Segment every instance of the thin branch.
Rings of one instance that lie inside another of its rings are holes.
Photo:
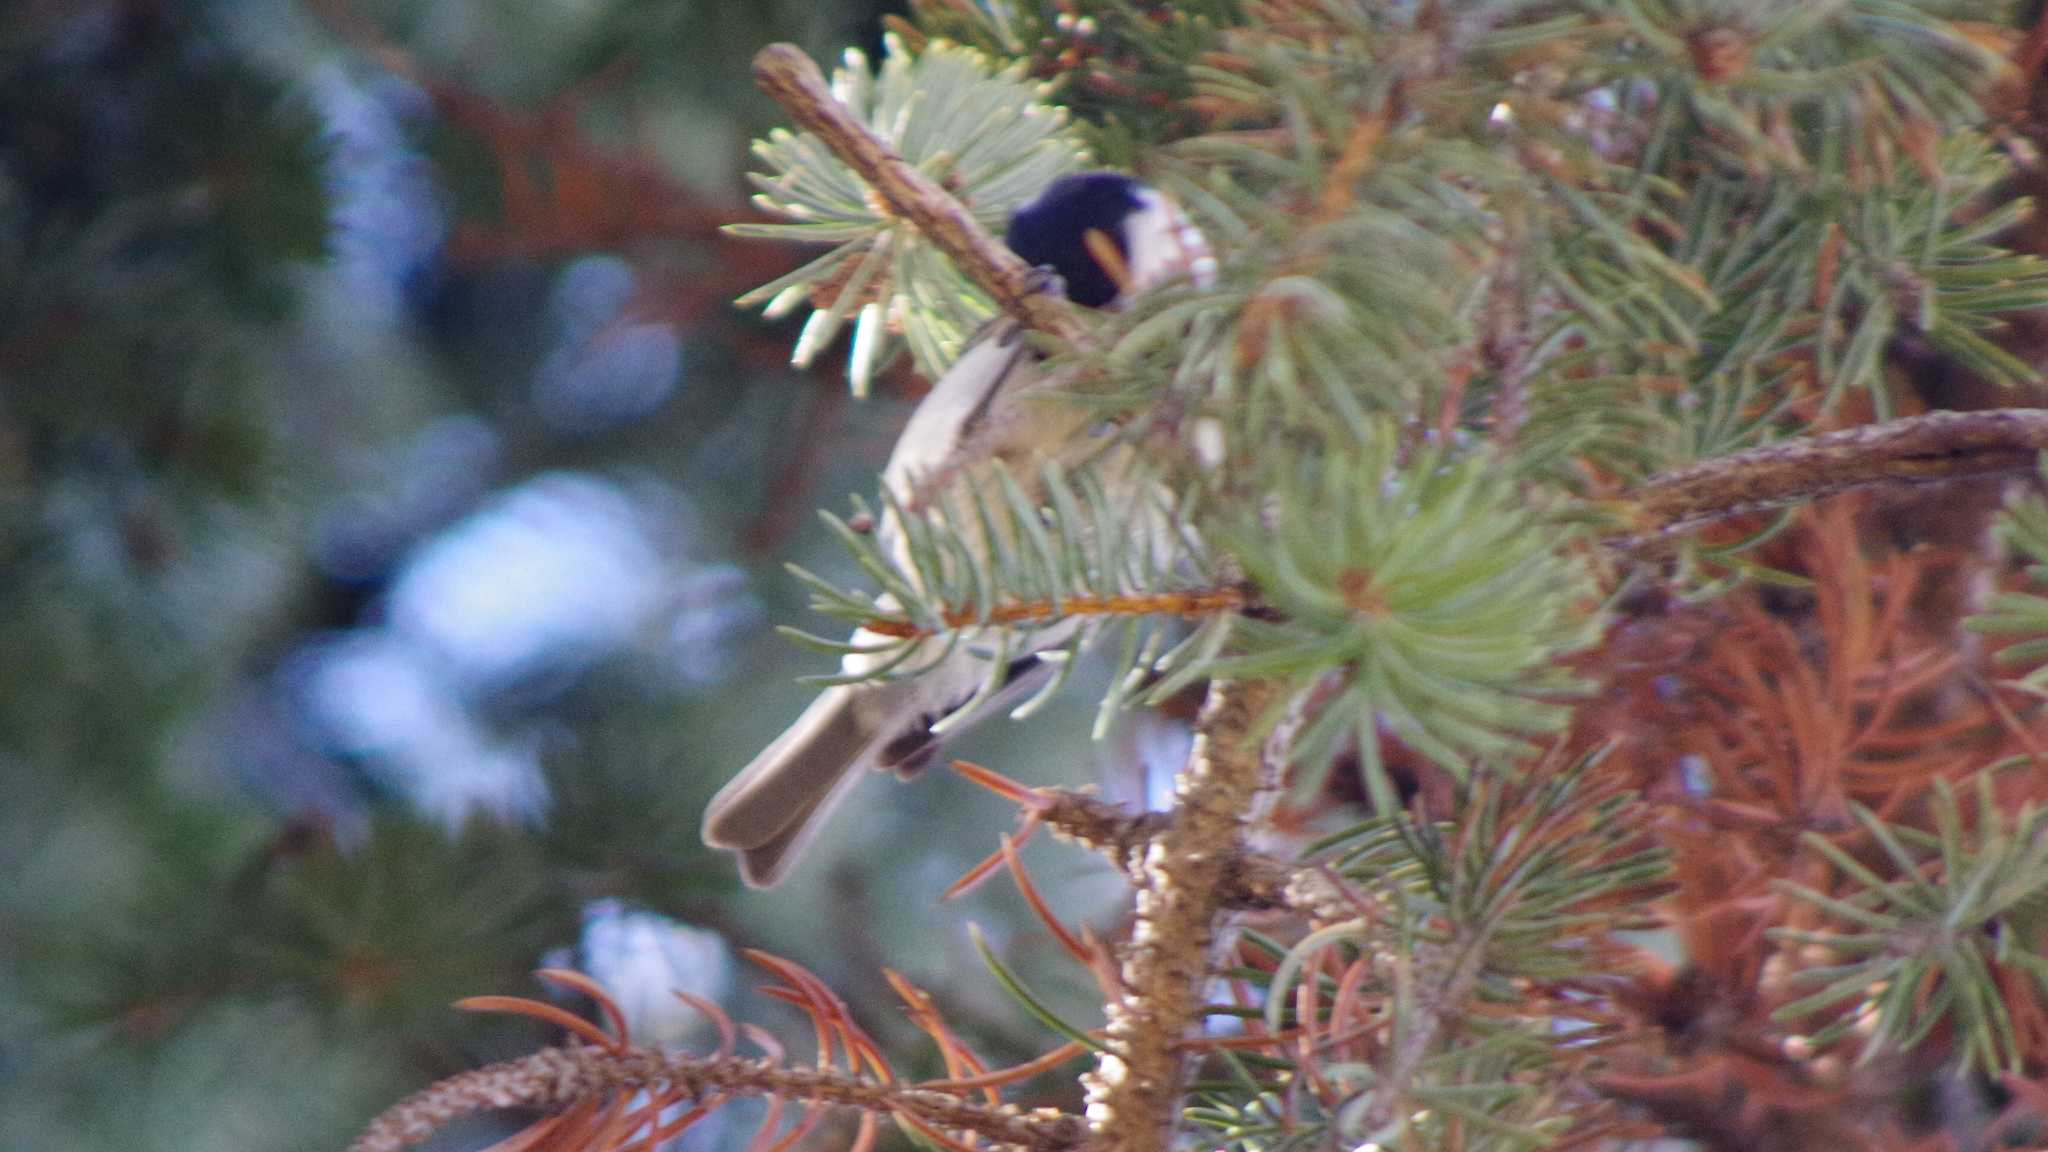
[[[1244,610],[1255,603],[1251,590],[1240,585],[1223,585],[1211,589],[1112,596],[1068,596],[1056,602],[1048,599],[998,604],[984,611],[976,608],[944,608],[940,615],[947,629],[1041,623],[1084,616],[1176,616],[1192,619]],[[864,630],[883,636],[911,639],[935,635],[934,630],[902,619],[872,618],[860,624]]]
[[[936,182],[898,155],[888,142],[867,127],[833,97],[822,73],[802,50],[790,44],[771,44],[756,55],[752,66],[756,84],[856,172],[893,214],[908,222],[948,256],[962,272],[986,289],[1004,311],[1032,329],[1078,344],[1085,334],[1078,318],[1062,300],[1043,290],[1042,280],[1034,270],[978,224],[970,212]]]
[[[1084,793],[1060,789],[1038,789],[1037,794],[1047,802],[1036,816],[1055,836],[1104,856],[1128,876],[1141,876],[1150,845],[1170,824],[1169,814],[1161,812],[1134,813],[1122,806]],[[1218,891],[1220,905],[1238,911],[1274,911],[1290,909],[1320,917],[1331,882],[1317,869],[1294,866],[1277,857],[1238,846],[1225,857]]]
[[[2035,472],[2048,445],[2048,409],[2009,408],[1964,412],[1939,412],[1795,439],[1713,459],[1687,469],[1657,477],[1638,487],[1626,498],[1634,521],[1630,536],[1636,543],[1681,532],[1727,517],[1873,485],[1925,483]]]
[[[1153,841],[1171,824],[1166,812],[1134,812],[1119,804],[1084,793],[1063,789],[1034,789],[1033,795],[1045,803],[1038,813],[1039,820],[1060,839],[1073,842],[1108,859],[1127,875],[1135,875],[1142,867],[1143,858]]]
[[[1277,783],[1255,728],[1282,687],[1270,682],[1215,682],[1198,718],[1195,745],[1177,783],[1175,810],[1129,873],[1137,889],[1134,926],[1121,971],[1126,993],[1107,1007],[1106,1050],[1086,1081],[1089,1118],[1101,1137],[1103,1152],[1164,1152],[1172,1146],[1184,1092],[1186,1054],[1179,1043],[1201,1014],[1229,863],[1241,851],[1242,829]]]
[[[347,1152],[398,1152],[422,1143],[451,1122],[484,1111],[512,1108],[558,1111],[584,1101],[649,1089],[664,1090],[680,1098],[699,1102],[742,1097],[776,1096],[877,1114],[900,1115],[941,1129],[973,1132],[998,1144],[1041,1152],[1071,1152],[1089,1145],[1088,1127],[1078,1118],[1050,1112],[1027,1113],[1012,1107],[993,1107],[941,1092],[900,1087],[834,1071],[784,1067],[772,1061],[672,1053],[640,1047],[611,1051],[594,1047],[556,1047],[448,1078],[398,1103],[378,1117],[351,1146]]]
[[[1440,945],[1422,944],[1412,956],[1397,956],[1394,961],[1418,986],[1407,1011],[1402,1013],[1388,1065],[1381,1072],[1370,1115],[1369,1128],[1391,1126],[1403,1110],[1411,1108],[1408,1097],[1425,1062],[1437,1042],[1463,1008],[1479,976],[1484,955],[1483,941],[1466,935]]]
[[[1515,442],[1530,414],[1530,380],[1535,342],[1530,329],[1530,292],[1523,266],[1523,253],[1528,244],[1526,211],[1518,210],[1504,213],[1505,241],[1495,250],[1496,263],[1489,273],[1488,300],[1478,352],[1480,361],[1498,384],[1489,419],[1489,440],[1504,449]]]

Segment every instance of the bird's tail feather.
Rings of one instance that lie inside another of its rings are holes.
[[[936,756],[939,739],[929,731],[933,722],[965,704],[982,673],[970,659],[913,679],[844,685],[825,690],[792,725],[719,792],[708,805],[702,831],[706,843],[738,854],[743,878],[753,887],[770,887],[783,877],[833,808],[867,768],[882,766],[907,777]],[[1053,666],[1031,655],[1012,663],[1005,684],[985,702],[984,712],[1007,710],[1043,686]]]
[[[881,701],[867,698],[892,686],[835,687],[822,693],[790,728],[761,753],[714,797],[706,811],[702,833],[706,843],[736,852],[741,858],[743,877],[753,887],[775,883],[807,843],[824,816],[858,778],[858,771],[873,761],[883,734],[878,721],[893,711]]]
[[[860,779],[862,773],[849,769],[827,792],[783,830],[767,841],[748,848],[736,850],[743,880],[749,887],[764,888],[778,884],[824,824],[828,813]]]

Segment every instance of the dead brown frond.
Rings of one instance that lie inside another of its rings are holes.
[[[1900,1085],[1936,1077],[1955,1040],[1943,1023],[1909,1056],[1882,1052],[1858,1063],[1858,1031],[1825,1055],[1800,1037],[1856,1010],[1855,1003],[1819,1019],[1780,1020],[1778,1011],[1810,990],[1791,975],[1829,960],[1773,929],[1819,927],[1814,906],[1784,898],[1782,879],[1841,900],[1859,887],[1812,847],[1819,837],[1882,877],[1897,870],[1853,813],[1860,806],[1891,824],[1932,832],[1934,784],[1958,784],[2043,746],[2040,715],[2006,706],[1986,673],[1986,652],[1956,640],[1953,611],[1927,611],[1953,581],[1982,563],[1948,545],[1891,546],[1860,499],[1840,499],[1807,511],[1758,558],[1805,581],[1799,589],[1752,588],[1701,606],[1642,611],[1623,622],[1594,660],[1606,685],[1601,701],[1580,715],[1590,738],[1619,737],[1608,769],[1631,780],[1656,811],[1654,836],[1672,852],[1676,887],[1656,908],[1680,940],[1687,963],[1675,968],[1646,956],[1614,994],[1618,1028],[1635,1033],[1597,1080],[1604,1093],[1713,1148],[1923,1148],[1931,1138],[1907,1132]],[[2017,1051],[2048,1056],[2048,1018],[2029,979],[1993,967],[1988,977],[2000,989]],[[2015,808],[2048,794],[2048,780],[2037,770],[1998,773],[1991,793]]]
[[[1013,838],[1003,834],[1001,841],[1003,858],[1015,882],[1035,915],[1067,952],[1080,963],[1087,966],[1093,958],[1089,951],[1055,915],[1038,890],[1023,865]]]
[[[943,1020],[929,994],[918,988],[901,974],[884,968],[884,975],[892,988],[905,1003],[914,1024],[932,1038],[939,1048],[950,1078],[957,1080],[982,1074],[987,1068]],[[985,1093],[987,1102],[993,1105],[1000,1102],[992,1088]]]
[[[918,1087],[938,1091],[970,1091],[998,1088],[1022,1082],[1060,1067],[1092,1051],[1089,1046],[1078,1041],[1071,1041],[1025,1063],[963,1079],[921,1082]]]
[[[466,1010],[507,1012],[562,1025],[575,1037],[571,1043],[445,1079],[385,1111],[350,1148],[350,1152],[396,1152],[423,1142],[451,1122],[481,1112],[520,1108],[551,1113],[494,1148],[495,1152],[651,1152],[731,1100],[750,1097],[769,1100],[767,1113],[747,1146],[755,1152],[789,1152],[814,1132],[830,1109],[851,1109],[863,1113],[855,1148],[872,1147],[878,1118],[890,1117],[948,1147],[1004,1146],[1043,1152],[1069,1152],[1087,1143],[1086,1125],[1074,1117],[1028,1113],[1000,1103],[993,1089],[1026,1077],[1012,1069],[981,1085],[981,1066],[955,1038],[941,1042],[953,1053],[948,1066],[977,1074],[964,1086],[943,1082],[940,1088],[898,1085],[872,1040],[852,1021],[840,999],[801,966],[758,952],[749,956],[786,983],[770,990],[806,1009],[817,1027],[820,1058],[812,1070],[785,1067],[783,1046],[754,1025],[735,1025],[720,1009],[691,997],[717,1025],[722,1044],[708,1056],[634,1046],[622,1013],[600,986],[579,974],[548,969],[542,979],[590,995],[616,1035],[551,1004],[517,997],[476,997],[461,1003]],[[764,1051],[765,1058],[743,1059],[732,1052],[742,1034]],[[785,1130],[782,1116],[789,1101],[801,1102],[803,1112]],[[983,1102],[964,1101],[959,1093],[985,1088]],[[950,1037],[933,1012],[924,1022]],[[913,1011],[930,1012],[929,1000],[917,1000]]]

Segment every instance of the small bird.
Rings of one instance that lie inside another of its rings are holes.
[[[859,780],[861,768],[887,769],[907,777],[931,762],[939,744],[933,727],[968,703],[988,677],[986,658],[960,643],[934,663],[913,655],[905,666],[932,665],[915,676],[831,687],[710,801],[702,827],[705,843],[735,852],[746,884],[766,888],[782,879],[836,802]],[[1016,477],[1035,476],[1040,462],[1072,454],[1074,443],[1087,441],[1088,414],[1039,397],[1059,380],[1048,376],[1014,320],[998,319],[978,334],[911,415],[883,472],[882,483],[905,509],[925,508],[939,489],[963,476],[987,475],[986,465],[1000,462]],[[1102,310],[1178,276],[1207,284],[1216,265],[1204,238],[1170,197],[1131,178],[1106,171],[1065,176],[1012,216],[1005,238],[1010,248],[1033,267],[1047,270],[1070,300]],[[1028,651],[1010,660],[1004,686],[977,715],[1025,696],[1043,683],[1051,668]],[[884,549],[901,557],[905,546],[901,528],[890,515],[877,528]],[[1030,641],[1040,652],[1066,641],[1072,629],[1035,632]],[[854,652],[841,662],[848,675],[871,671],[875,658]],[[854,644],[878,643],[883,637],[856,630]]]

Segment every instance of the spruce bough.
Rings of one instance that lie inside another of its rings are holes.
[[[2019,1131],[2048,1086],[2043,924],[2039,674],[2009,683],[1976,634],[1998,637],[2023,665],[2042,650],[2038,595],[1915,597],[1939,581],[2000,580],[2002,553],[1898,522],[1907,488],[2034,476],[2048,425],[2028,406],[2039,373],[2014,318],[2048,305],[2048,269],[2018,229],[2041,37],[1938,3],[1267,3],[917,6],[876,75],[856,57],[828,84],[794,48],[764,51],[756,74],[807,132],[763,147],[759,202],[782,237],[838,246],[761,294],[826,333],[852,323],[856,385],[900,344],[926,374],[944,370],[966,322],[1001,310],[1035,331],[1107,422],[1147,441],[1181,536],[1172,550],[1118,550],[1126,515],[1079,474],[1046,478],[1047,499],[985,510],[1026,546],[983,557],[933,525],[902,570],[850,528],[848,546],[899,602],[877,619],[873,587],[806,577],[822,609],[904,639],[1088,616],[1075,638],[1116,660],[1104,717],[1201,688],[1196,741],[1168,813],[1141,818],[984,776],[1023,816],[1105,854],[1136,892],[1128,930],[1113,941],[1067,928],[1006,845],[999,857],[1102,990],[1105,1028],[1059,1019],[992,956],[993,976],[1070,1042],[1017,1077],[1087,1055],[1086,1147],[1525,1149],[1687,1135],[1718,1147],[1902,1145],[1928,1134],[1896,1080],[2003,1076],[1989,1131]],[[1091,160],[1131,166],[1190,206],[1217,248],[1223,273],[1089,325],[1037,292],[988,232],[1025,177]],[[843,1050],[848,1074],[892,1080],[819,989],[776,969]],[[1019,1142],[977,1113],[946,1133],[922,1104],[876,1102],[922,1143]],[[1894,417],[1938,402],[1926,365],[2009,391],[2011,408]],[[580,1129],[608,1149],[650,1137],[652,1118]],[[2041,509],[2018,502],[2003,535],[2034,553]],[[1029,126],[1011,171],[974,142]],[[1228,1044],[1202,1033],[1219,1016],[1243,1021]]]

